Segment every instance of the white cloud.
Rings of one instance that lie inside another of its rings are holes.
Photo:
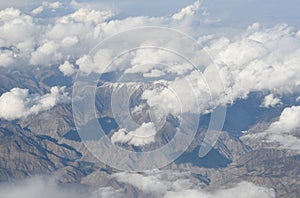
[[[73,190],[68,190],[60,188],[59,186],[54,180],[50,179],[46,179],[38,177],[34,177],[17,183],[14,185],[2,184],[0,187],[0,197],[3,198],[36,198],[50,198],[54,197],[59,198],[65,198],[72,197],[77,198],[81,198],[83,197],[79,195]]]
[[[122,189],[117,190],[111,187],[103,187],[93,192],[89,198],[123,198],[124,196],[124,190]]]
[[[74,74],[75,70],[74,65],[68,61],[65,61],[63,65],[62,63],[59,67],[59,70],[66,76],[68,76]]]
[[[209,13],[200,9],[200,1],[196,1],[194,4],[190,5],[173,15],[158,17],[137,16],[120,19],[113,19],[114,13],[109,10],[95,10],[81,7],[71,13],[60,16],[48,21],[37,19],[33,16],[26,15],[19,10],[11,8],[0,11],[0,45],[8,47],[12,45],[19,49],[20,53],[0,52],[1,65],[7,67],[20,65],[62,65],[61,70],[71,74],[72,69],[64,64],[63,60],[75,59],[80,71],[89,73],[93,72],[101,73],[114,57],[114,53],[110,48],[101,50],[94,56],[86,54],[99,42],[112,35],[132,28],[151,25],[156,26],[171,27],[189,33],[198,39],[204,45],[216,64],[224,84],[225,92],[220,89],[219,91],[211,90],[215,92],[209,106],[223,105],[234,101],[239,98],[246,98],[251,91],[269,91],[279,95],[284,92],[294,93],[299,92],[300,76],[300,39],[297,33],[288,25],[282,24],[269,28],[262,27],[259,23],[252,24],[245,31],[240,30],[234,37],[226,37],[225,33],[216,33],[205,35],[198,29],[203,27],[198,22]],[[160,77],[165,74],[184,75],[188,78],[194,68],[180,60],[170,53],[162,50],[138,50],[118,62],[122,63],[114,68],[116,70],[123,69],[128,73],[141,72],[144,77]],[[203,55],[206,51],[199,49],[194,52],[184,51],[184,53],[195,53],[192,59],[206,67],[204,74],[207,79],[214,80],[216,75],[208,61]],[[156,45],[166,47],[171,46],[179,52],[188,49],[183,41],[179,39],[171,39],[166,42],[150,38],[143,44]],[[179,89],[179,97],[187,92],[180,85],[180,79],[176,79],[167,83]],[[201,104],[207,103],[207,93],[203,87],[198,98]],[[191,109],[196,104],[188,99],[184,99],[181,105],[186,109]],[[41,5],[55,9],[61,7],[59,3],[45,3]],[[158,63],[169,64],[173,67],[162,67]],[[197,15],[198,11],[203,11],[202,15]],[[175,109],[176,113],[182,110]]]
[[[101,23],[114,16],[114,13],[112,11],[108,10],[98,11],[85,8],[80,8],[80,9],[73,13],[69,15],[63,17],[59,19],[59,22],[64,23],[78,22],[83,23],[93,23],[97,24]]]
[[[242,198],[254,198],[258,197],[265,198],[276,198],[274,190],[254,185],[253,183],[246,182],[242,182],[231,188],[220,190],[210,193],[203,191],[195,189],[192,189],[184,190],[176,192],[172,191],[167,193],[164,197],[165,198],[183,198],[187,197],[192,198],[227,198],[237,197]]]
[[[60,198],[70,198],[68,197],[77,198],[120,198],[124,197],[124,191],[121,189],[115,189],[111,187],[102,187],[90,193],[79,192],[76,188],[71,186],[67,187],[62,187],[54,178],[48,177],[39,177],[34,177],[19,181],[13,184],[4,183],[0,185],[0,197],[3,198],[53,198],[51,197]]]
[[[228,198],[232,197],[249,198],[254,198],[258,197],[267,198],[275,198],[275,190],[259,186],[249,182],[244,181],[233,186],[229,187],[224,186],[214,191],[209,192],[203,189],[198,185],[194,183],[191,179],[185,178],[191,174],[189,173],[170,171],[155,171],[145,173],[144,175],[135,173],[117,173],[113,175],[119,181],[124,183],[128,183],[132,185],[142,191],[146,193],[150,193],[156,197],[173,198],[183,198],[187,197],[192,198],[197,198],[201,197],[206,198]]]
[[[150,123],[143,123],[140,127],[133,131],[127,132],[127,130],[125,129],[121,129],[114,133],[112,137],[111,138],[112,143],[116,143],[118,142],[123,143],[127,143],[131,145],[137,146],[141,146],[149,144],[155,142],[155,135],[157,131],[156,130],[154,123],[148,122]]]
[[[42,13],[44,10],[49,9],[53,12],[54,11],[57,9],[59,9],[62,5],[62,3],[57,1],[58,2],[43,2],[41,6],[38,7],[33,10],[32,9],[32,14],[36,15]]]
[[[153,171],[142,174],[134,173],[127,173],[123,172],[119,173],[115,173],[111,176],[119,181],[118,182],[130,184],[142,192],[145,193],[151,194],[152,197],[161,197],[168,198],[172,197],[176,198],[187,197],[192,198],[196,197],[211,198],[228,198],[232,197],[249,198],[254,198],[258,197],[265,198],[275,198],[275,194],[274,190],[263,187],[247,182],[242,182],[231,187],[222,187],[214,191],[206,191],[196,184],[193,183],[193,180],[186,178],[191,173],[183,172],[178,172],[170,170],[163,171]],[[126,196],[126,191],[123,189],[116,189],[112,187],[101,187],[93,192],[87,193],[79,192],[76,188],[71,186],[63,188],[60,186],[54,178],[44,177],[34,177],[11,184],[0,184],[0,197],[3,198],[49,198],[53,197],[60,198],[66,198],[70,197],[79,198],[120,198]]]
[[[296,36],[300,38],[300,29],[296,34]]]
[[[175,20],[181,20],[185,17],[187,16],[191,16],[195,15],[195,14],[198,10],[200,7],[200,2],[201,1],[197,0],[195,3],[184,8],[179,12],[173,15],[172,18]]]
[[[205,81],[202,75],[197,71],[195,71],[181,78],[178,78],[171,82],[165,81],[159,81],[155,83],[164,85],[163,86],[155,89],[145,90],[142,95],[142,99],[146,100],[147,104],[151,107],[157,105],[167,114],[179,115],[182,113],[192,112],[193,113],[198,113],[208,109],[210,102],[210,97],[209,90]]]
[[[246,30],[255,31],[256,31],[260,29],[261,28],[261,24],[259,23],[253,23],[252,25],[248,26],[248,29]]]
[[[62,54],[59,52],[58,51],[59,45],[53,41],[47,41],[42,45],[35,51],[31,54],[31,58],[29,62],[30,64],[35,65],[43,65],[50,66],[54,63],[60,62],[60,61],[62,58]]]
[[[261,186],[256,186],[255,184],[247,182],[242,182],[231,188],[220,190],[216,191],[218,192],[213,193],[215,198],[228,198],[232,197],[249,198],[254,198],[258,197],[263,198],[276,198],[275,193],[273,189],[269,189]]]
[[[62,41],[61,45],[63,46],[61,47],[67,47],[65,48],[71,47],[77,44],[79,41],[78,37],[74,36],[69,36],[65,37]]]
[[[293,106],[284,109],[281,114],[278,121],[273,123],[270,127],[270,129],[275,129],[288,132],[294,130],[298,127],[300,127],[300,106]]]
[[[156,175],[152,175],[144,176],[140,174],[132,173],[118,173],[114,175],[117,179],[119,181],[124,183],[128,183],[138,188],[138,189],[143,191],[143,192],[156,194],[162,194],[167,191],[168,187],[167,184],[165,184],[163,180],[162,180]]]
[[[40,6],[38,7],[33,10],[32,9],[32,14],[36,15],[41,13],[41,11],[42,13],[44,9],[43,6]]]
[[[62,103],[69,102],[70,98],[66,92],[64,87],[61,88],[57,87],[51,87],[50,93],[43,95],[33,94],[29,94],[29,90],[27,89],[14,88],[7,92],[3,93],[0,97],[0,118],[7,120],[12,120],[16,119],[25,118],[31,115],[35,115],[41,112],[49,110],[57,104]]]
[[[14,46],[16,47],[23,52],[31,52],[32,49],[33,51],[34,45],[34,40],[36,36],[37,38],[40,31],[39,26],[40,25],[35,24],[35,23],[32,17],[21,13],[21,11],[17,9],[12,8],[8,8],[0,11],[0,37],[1,45],[7,46]]]
[[[298,136],[299,136],[300,121],[300,106],[293,106],[291,107],[285,108],[282,112],[279,118],[279,120],[272,123],[267,130],[253,134],[245,135],[244,138],[258,139],[257,141],[261,140],[265,142],[273,143],[277,143],[280,145],[275,148],[281,149],[285,149],[293,151],[300,153],[300,140]]]
[[[160,77],[165,75],[165,72],[162,71],[157,69],[152,69],[151,71],[147,73],[143,73],[143,76],[147,78],[151,78]]]
[[[282,104],[282,102],[280,98],[276,98],[273,94],[270,94],[266,96],[265,97],[261,105],[261,107],[263,107],[268,108],[277,106]]]
[[[263,91],[268,90],[279,95],[282,93],[295,93],[299,92],[300,74],[299,60],[300,50],[300,39],[295,36],[291,28],[286,25],[279,25],[268,29],[260,29],[257,31],[246,31],[240,36],[232,40],[224,37],[218,40],[212,40],[210,45],[207,49],[211,54],[213,58],[216,62],[225,87],[225,95],[222,94],[220,98],[220,104],[224,104],[229,102],[234,101],[238,98],[246,98],[250,92],[257,91]],[[280,48],[276,47],[280,45]]]
[[[11,51],[0,51],[0,66],[7,67],[14,64],[15,60],[15,56],[17,56]]]

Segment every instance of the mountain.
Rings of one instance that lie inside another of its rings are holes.
[[[209,115],[203,115],[200,120],[200,126],[192,143],[182,155],[169,165],[161,169],[159,173],[144,172],[134,173],[134,177],[156,178],[152,176],[161,174],[168,178],[168,182],[173,181],[170,175],[176,172],[189,173],[179,176],[204,189],[214,190],[222,186],[229,186],[244,181],[252,182],[256,185],[274,189],[277,197],[300,197],[300,157],[298,153],[278,148],[277,143],[267,143],[258,139],[249,139],[241,131],[247,131],[246,135],[251,134],[256,134],[260,131],[266,130],[273,122],[279,119],[280,113],[284,108],[293,105],[293,103],[287,103],[283,106],[270,109],[264,109],[259,106],[263,96],[259,93],[253,93],[246,99],[242,99],[228,107],[228,112],[223,130],[217,142],[206,156],[201,158],[197,155],[209,122]],[[100,188],[109,187],[126,193],[122,196],[131,197],[150,197],[154,195],[141,190],[131,183],[124,182],[121,172],[102,163],[93,156],[81,141],[73,120],[71,103],[64,103],[30,117],[17,119],[10,121],[0,119],[0,182],[13,182],[23,178],[27,178],[36,175],[52,175],[63,185],[79,186],[88,191],[94,191]],[[15,87],[25,88],[34,93],[46,94],[58,79],[67,87],[67,91],[71,92],[71,79],[51,70],[25,70],[21,73],[7,70],[0,75],[1,85],[0,89],[2,94]],[[111,138],[118,127],[118,123],[112,116],[110,105],[113,86],[104,82],[99,85],[96,97],[96,102],[98,121],[107,135]],[[138,146],[119,144],[124,148],[134,151],[146,151],[163,145],[169,142],[174,136],[179,121],[170,114],[161,132],[156,134],[156,142],[149,145]],[[149,109],[145,108],[141,111],[133,113],[133,117],[146,121],[150,118]],[[140,95],[138,90],[131,98],[132,105],[144,103],[139,99]],[[86,117],[87,122],[90,117]]]

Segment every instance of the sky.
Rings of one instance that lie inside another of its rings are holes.
[[[225,22],[229,24],[234,24],[234,25],[251,23],[259,21],[268,24],[273,24],[284,22],[297,26],[300,18],[300,14],[299,9],[300,5],[300,1],[296,0],[242,0],[244,1],[236,0],[203,0],[203,6],[207,7],[208,9],[214,17],[221,18]],[[128,0],[124,1],[112,0],[102,0],[98,1],[92,0],[82,1],[84,0],[78,0],[77,2],[86,4],[94,8],[111,9],[119,12],[119,17],[138,16],[142,15],[151,16],[159,16],[171,14],[188,5],[193,3],[193,0],[163,0],[165,1],[157,0],[150,1],[148,0]],[[23,1],[15,0],[9,1],[0,1],[0,8],[17,7],[29,10],[43,2],[43,0],[25,0]],[[64,0],[60,2],[69,2],[71,1]],[[54,0],[48,2],[55,2]]]

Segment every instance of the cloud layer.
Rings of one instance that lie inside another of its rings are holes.
[[[66,75],[71,75],[76,71],[75,63],[83,72],[103,72],[105,64],[112,60],[110,49],[104,49],[93,57],[86,54],[99,42],[119,32],[142,26],[156,26],[171,27],[192,35],[204,48],[194,52],[194,59],[204,58],[200,55],[208,52],[218,69],[224,84],[225,91],[217,93],[212,97],[219,96],[219,98],[214,98],[214,106],[230,103],[238,98],[246,98],[249,92],[267,90],[276,95],[286,92],[299,92],[299,70],[300,44],[299,31],[285,24],[281,24],[270,28],[265,28],[258,23],[251,25],[245,30],[241,30],[234,37],[220,33],[205,34],[201,33],[201,26],[210,29],[206,24],[208,15],[206,10],[200,6],[200,2],[196,1],[195,3],[170,16],[154,17],[140,16],[118,19],[114,19],[114,13],[109,10],[94,10],[72,4],[74,11],[51,19],[41,18],[36,14],[47,8],[54,9],[59,9],[62,5],[58,3],[44,3],[34,11],[35,15],[25,14],[18,9],[10,8],[0,11],[0,45],[2,49],[0,53],[0,66],[11,67],[24,65],[42,66],[60,65],[60,70]],[[115,70],[125,70],[125,73],[142,73],[145,78],[162,77],[166,74],[189,75],[192,70],[189,66],[177,60],[175,56],[162,51],[138,50],[122,60],[123,66],[128,64],[129,68],[118,66]],[[149,39],[143,44],[166,46],[178,46],[179,51],[186,48],[179,40],[162,43],[158,40]],[[206,79],[213,79],[216,74],[210,72],[212,65],[207,65],[203,62],[204,69],[203,73]],[[161,67],[156,63],[162,63],[172,65],[172,67]]]
[[[227,198],[231,197],[252,198],[260,197],[265,198],[275,198],[275,190],[257,186],[252,183],[246,182],[242,182],[231,187],[223,188],[210,192],[204,190],[199,186],[195,185],[188,177],[190,173],[169,171],[155,171],[153,172],[149,172],[144,175],[135,173],[120,173],[114,174],[117,180],[124,183],[128,183],[134,186],[145,193],[149,193],[157,197],[172,198],[170,197],[179,198],[183,197],[196,198]]]
[[[243,198],[254,198],[258,197],[265,198],[275,198],[275,190],[257,186],[252,183],[246,182],[242,182],[230,188],[224,188],[210,192],[200,189],[202,188],[193,184],[192,180],[185,178],[189,173],[182,173],[171,171],[160,171],[158,172],[154,172],[143,175],[135,173],[116,173],[112,176],[119,182],[129,184],[136,188],[147,195],[151,195],[151,197],[161,197],[168,198],[172,197],[177,198],[185,197],[194,198],[227,198],[237,196]],[[12,184],[4,184],[0,185],[0,198],[49,198],[51,197],[64,198],[72,197],[77,198],[117,198],[126,197],[126,191],[123,189],[117,189],[110,187],[102,187],[90,193],[85,193],[73,187],[61,187],[54,178],[34,177]]]

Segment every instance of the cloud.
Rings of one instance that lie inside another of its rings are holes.
[[[50,66],[55,63],[59,62],[62,58],[62,54],[59,52],[58,51],[59,45],[53,41],[47,41],[39,47],[36,51],[32,52],[30,61],[28,62],[32,65],[41,65]]]
[[[73,64],[68,61],[65,61],[63,65],[62,63],[59,67],[59,70],[66,76],[67,76],[71,75],[75,73],[75,69]]]
[[[117,190],[111,187],[103,187],[93,192],[92,193],[90,197],[88,198],[123,198],[125,193],[123,189],[119,189]]]
[[[261,107],[263,107],[268,108],[277,106],[282,104],[282,102],[280,98],[276,98],[273,94],[270,94],[266,96],[265,97],[261,105]]]
[[[44,95],[33,94],[29,94],[29,90],[27,89],[14,88],[9,91],[4,93],[0,96],[0,118],[7,120],[12,120],[16,119],[25,118],[31,115],[36,115],[41,112],[49,110],[55,106],[56,104],[69,102],[70,98],[65,91],[65,87],[51,87],[50,92]]]
[[[0,197],[3,198],[50,198],[54,197],[59,198],[70,198],[68,197],[77,198],[120,198],[124,197],[124,193],[122,189],[115,189],[111,187],[102,187],[90,193],[86,192],[85,193],[72,186],[67,186],[63,187],[59,184],[57,180],[52,177],[37,176],[30,178],[14,183],[15,184],[4,183],[0,185]],[[82,191],[84,188],[82,186]]]
[[[112,143],[118,143],[116,142],[124,143],[128,143],[129,145],[140,146],[146,145],[151,143],[155,142],[155,135],[157,132],[154,123],[148,122],[150,123],[144,123],[139,127],[136,130],[128,132],[127,131],[126,129],[120,129],[116,132],[115,132],[111,138]]]
[[[60,64],[69,57],[74,57],[74,59],[78,59],[86,55],[94,46],[105,38],[117,33],[134,28],[144,26],[162,26],[166,27],[175,25],[174,22],[181,24],[186,27],[189,23],[184,22],[184,17],[175,21],[171,16],[155,17],[140,16],[117,19],[113,19],[115,13],[110,10],[97,10],[90,8],[79,6],[73,6],[74,0],[68,7],[73,7],[73,11],[68,8],[67,3],[53,2],[43,2],[42,5],[33,10],[33,15],[26,14],[18,9],[10,8],[0,11],[0,34],[0,46],[14,46],[21,50],[21,56],[17,57],[21,63],[19,65],[29,64],[30,65],[55,65]],[[47,9],[54,10],[59,9],[63,12],[48,18],[46,17],[39,18],[39,14]],[[197,9],[199,3],[198,1],[184,10],[184,15],[192,15]],[[16,66],[12,61],[6,61],[6,66]],[[62,9],[66,7],[67,11]],[[83,69],[85,71],[91,69]],[[197,18],[195,16],[193,20]]]
[[[294,151],[298,153],[300,153],[300,140],[298,136],[298,131],[300,127],[300,106],[291,106],[293,107],[288,107],[283,110],[280,116],[278,121],[273,122],[268,128],[267,130],[253,134],[245,135],[243,138],[259,139],[257,141],[261,140],[268,143],[277,143],[280,145],[275,147],[278,149],[281,149]]]
[[[33,10],[32,9],[32,14],[36,15],[41,13],[46,9],[51,9],[49,10],[54,11],[62,6],[62,3],[57,1],[55,2],[43,2],[42,5],[38,7]]]
[[[128,183],[132,185],[142,191],[148,193],[152,193],[157,195],[163,193],[167,191],[168,187],[158,176],[154,175],[144,176],[140,174],[132,173],[118,173],[114,175],[117,179],[119,181],[124,183]]]
[[[191,61],[201,63],[204,69],[203,76],[213,82],[216,76],[213,66],[204,54],[209,53],[223,81],[224,89],[215,90],[211,88],[213,101],[207,99],[208,90],[201,85],[205,82],[196,77],[189,83],[199,84],[201,94],[196,93],[200,104],[210,104],[199,108],[204,113],[209,107],[231,103],[239,98],[246,98],[250,92],[259,91],[268,91],[275,95],[280,95],[284,93],[299,93],[300,66],[300,38],[297,30],[285,24],[281,24],[267,28],[258,23],[254,23],[244,30],[240,30],[232,36],[222,32],[205,34],[199,30],[211,27],[202,26],[203,20],[207,18],[208,12],[205,8],[201,9],[199,0],[184,8],[179,12],[171,15],[156,17],[141,16],[122,18],[116,18],[111,10],[96,10],[89,8],[78,7],[70,13],[64,13],[52,19],[42,19],[24,13],[17,9],[10,8],[0,11],[0,46],[7,47],[13,46],[19,51],[2,50],[0,54],[1,66],[10,67],[27,65],[36,66],[55,66],[60,65],[60,70],[66,75],[72,73],[75,66],[82,72],[91,73],[91,72],[102,73],[114,57],[114,49],[110,46],[93,55],[87,54],[96,44],[117,33],[141,26],[160,26],[174,28],[194,36],[206,49],[198,49],[192,52],[188,50],[187,44],[179,39],[172,39],[165,41],[150,38],[144,41],[143,45],[155,45],[165,47],[173,47],[176,51],[188,54],[192,53]],[[186,78],[192,77],[194,71],[192,66],[185,63],[173,54],[162,50],[139,49],[126,56],[122,56],[118,63],[110,71],[123,71],[127,74],[141,74],[146,78],[163,77],[167,75],[174,77],[166,83],[170,88],[175,87],[178,91],[179,97],[187,92],[180,83]],[[184,110],[194,110],[195,102],[189,99],[196,97],[190,97],[181,101]],[[169,96],[172,100],[172,94],[163,89],[156,98],[161,100],[165,96]],[[55,9],[62,6],[56,3],[45,3],[41,5]],[[275,101],[268,101],[271,97],[266,97],[266,105],[272,106]],[[72,62],[74,66],[67,65],[65,60]],[[175,108],[173,113],[182,111]],[[221,30],[227,30],[226,26]],[[147,101],[151,104],[151,98]],[[172,65],[172,67],[166,66],[161,65]],[[138,40],[138,35],[134,35]]]
[[[1,51],[0,54],[0,66],[7,67],[13,64],[14,64],[15,60],[16,53],[15,55],[15,53],[11,51],[5,50],[6,51]]]
[[[232,187],[223,187],[214,191],[206,191],[199,186],[193,183],[193,180],[187,178],[191,174],[187,172],[178,172],[171,170],[157,171],[149,171],[143,174],[122,172],[113,174],[112,177],[116,179],[118,182],[123,183],[130,184],[142,193],[150,195],[153,197],[162,197],[167,198],[172,197],[176,198],[187,197],[191,198],[195,197],[212,198],[228,198],[237,196],[243,198],[254,198],[258,197],[265,198],[275,198],[275,190],[259,186],[249,182],[243,182],[230,186]],[[36,176],[36,177],[29,178],[12,184],[8,183],[4,183],[0,185],[0,198],[51,198],[51,197],[62,198],[74,197],[75,198],[117,198],[126,197],[126,190],[121,188],[117,189],[110,187],[101,187],[96,190],[88,192],[84,192],[84,186],[81,192],[77,187],[73,187],[70,185],[63,187],[58,183],[56,179],[49,177]]]
[[[97,24],[105,22],[108,19],[114,16],[114,14],[112,11],[108,10],[106,10],[98,11],[85,8],[80,8],[80,9],[73,13],[69,15],[63,17],[59,19],[59,22],[64,23],[69,23],[73,22],[82,23],[86,23],[90,24],[91,23]]]
[[[198,10],[200,6],[200,2],[201,1],[197,0],[195,3],[186,7],[181,9],[181,11],[173,15],[172,18],[175,20],[181,20],[185,17],[187,16],[191,16],[195,15],[195,14]]]
[[[36,24],[31,16],[23,14],[20,10],[12,8],[8,8],[0,11],[0,46],[6,47],[13,46],[20,50],[22,52],[27,53],[31,52],[34,48],[35,42],[34,40],[38,37],[40,32],[39,25]]]
[[[72,197],[77,198],[81,198],[83,197],[79,195],[73,190],[69,190],[61,188],[54,180],[50,178],[46,179],[41,177],[36,177],[28,179],[18,182],[16,184],[12,185],[6,184],[2,184],[0,187],[0,197],[3,198],[28,198],[26,197],[35,198],[49,198],[53,197],[60,198],[65,198]]]
[[[250,92],[271,90],[273,94],[278,95],[286,93],[295,93],[299,92],[300,67],[298,63],[300,55],[300,39],[294,35],[293,30],[287,25],[281,24],[274,27],[265,29],[261,28],[258,30],[247,30],[240,36],[233,39],[224,37],[215,39],[209,41],[207,51],[211,54],[213,59],[217,64],[218,70],[222,78],[225,89],[225,95],[221,94],[219,102],[221,104],[225,104],[240,98],[246,98]],[[275,47],[281,45],[281,48]]]
[[[191,73],[179,79],[179,77],[172,81],[159,81],[155,83],[163,85],[153,89],[148,89],[144,91],[142,95],[142,99],[146,100],[147,104],[151,107],[158,105],[166,114],[180,115],[182,113],[196,113],[203,112],[209,108],[210,100],[211,99],[208,87],[202,75],[198,71],[194,71]]]
[[[265,198],[275,198],[275,190],[259,186],[249,182],[244,181],[237,184],[234,184],[230,187],[222,187],[213,191],[209,192],[205,190],[200,186],[196,184],[191,180],[186,178],[191,175],[190,173],[184,172],[179,173],[179,172],[168,170],[163,171],[151,171],[143,174],[133,173],[117,173],[113,175],[119,182],[128,183],[132,185],[145,193],[148,193],[157,197],[172,198],[170,197],[179,198],[183,197],[196,198],[200,197],[207,198],[227,198],[231,197],[252,198],[260,197]]]
[[[270,129],[277,129],[279,130],[288,132],[294,130],[299,127],[300,127],[300,106],[293,106],[284,109],[281,114],[278,121],[274,122],[270,127]]]
[[[193,189],[183,190],[175,192],[169,192],[163,197],[166,198],[183,198],[187,197],[192,198],[227,198],[237,197],[242,198],[254,198],[258,197],[265,198],[276,198],[274,190],[254,185],[253,183],[246,182],[242,182],[231,188],[216,191],[216,192],[209,193],[204,191]]]
[[[165,72],[162,71],[157,69],[151,69],[151,71],[147,73],[144,73],[143,76],[147,78],[151,78],[160,77],[165,75]]]

